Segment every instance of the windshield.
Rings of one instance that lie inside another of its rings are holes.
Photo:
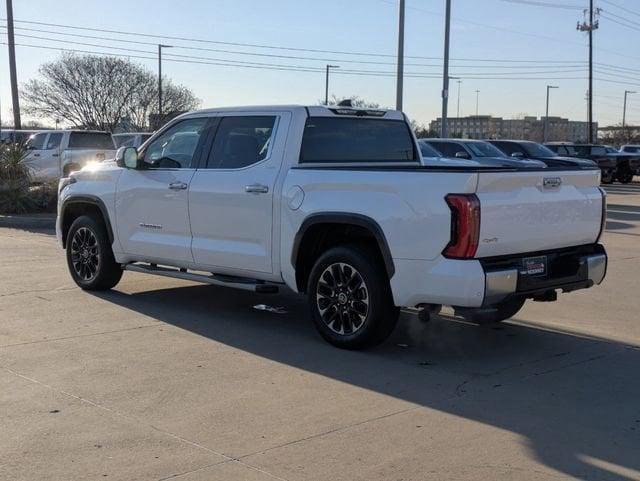
[[[69,144],[69,148],[88,149],[106,149],[113,150],[115,146],[111,134],[104,132],[72,132],[70,135]]]
[[[557,157],[558,154],[545,146],[534,142],[526,142],[521,145],[527,152],[531,157]]]
[[[441,157],[441,154],[427,143],[426,141],[419,141],[418,144],[419,144],[419,148],[423,157]]]
[[[475,156],[480,157],[507,157],[504,153],[491,144],[484,142],[468,142],[464,144],[468,149],[472,151]]]

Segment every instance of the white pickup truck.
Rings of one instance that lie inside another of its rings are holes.
[[[106,159],[113,159],[115,155],[115,145],[110,133],[99,131],[73,130],[53,130],[49,131],[41,131],[31,136],[26,144],[27,154],[22,161],[28,165],[33,182],[45,182],[56,181],[62,177],[66,177],[73,171],[80,169],[89,163],[102,161]]]
[[[598,168],[557,169],[505,159],[504,166],[463,159],[422,158],[406,118],[401,112],[337,107],[278,106],[203,110],[185,114],[168,123],[140,148],[120,148],[114,161],[90,166],[61,180],[56,235],[66,251],[70,275],[81,288],[89,290],[110,289],[119,282],[124,269],[267,293],[275,292],[283,286],[308,296],[313,321],[323,338],[341,348],[360,348],[380,342],[393,331],[401,307],[431,310],[446,304],[471,321],[494,322],[514,316],[526,300],[555,301],[558,291],[574,291],[601,283],[606,274],[607,256],[600,240],[605,220],[605,193],[600,189]]]

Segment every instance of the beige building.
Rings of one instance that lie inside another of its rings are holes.
[[[509,139],[530,140],[542,142],[544,135],[544,118],[528,116],[518,119],[506,119],[484,115],[448,119],[449,130],[450,136],[454,137],[474,139]],[[549,141],[583,142],[587,140],[588,126],[587,122],[575,121],[559,117],[549,117],[547,139]],[[430,123],[430,130],[440,132],[441,128],[441,117]],[[594,122],[594,138],[598,128]]]

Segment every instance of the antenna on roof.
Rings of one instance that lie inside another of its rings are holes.
[[[351,99],[344,99],[338,103],[338,107],[353,107]]]

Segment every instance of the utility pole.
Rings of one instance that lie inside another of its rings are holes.
[[[325,91],[325,105],[328,106],[329,104],[329,75],[330,69],[335,68],[340,68],[339,66],[335,65],[331,65],[327,64],[326,66],[326,70]]]
[[[445,27],[444,58],[443,79],[442,102],[441,136],[441,138],[448,138],[448,106],[449,84],[449,59],[450,37],[451,5],[451,0],[446,0]]]
[[[476,117],[480,116],[479,115],[479,96],[480,90],[476,90]]]
[[[560,87],[555,86],[547,85],[546,94],[546,113],[543,126],[543,142],[547,142],[548,132],[548,128],[549,108],[549,95],[550,89],[556,89]]]
[[[460,118],[460,98],[461,86],[462,80],[457,80],[458,85],[457,100],[457,118]]]
[[[634,94],[637,92],[633,91],[625,90],[624,95],[624,104],[623,111],[622,126],[623,134],[625,133],[626,121],[627,100],[628,93],[629,94]]]
[[[158,115],[158,121],[160,125],[162,125],[163,111],[162,84],[162,48],[171,48],[171,46],[169,45],[158,44]]]
[[[14,30],[13,10],[12,5],[12,0],[6,0],[7,19],[8,51],[9,57],[10,79],[12,96],[12,100],[14,123],[14,129],[21,129],[21,122],[17,79],[15,53]]]
[[[578,22],[577,29],[580,31],[587,32],[589,37],[589,77],[588,81],[589,85],[588,90],[588,142],[592,144],[594,140],[593,137],[593,32],[599,28],[599,23],[596,17],[600,15],[600,9],[594,9],[594,0],[589,0],[589,10],[585,12],[585,18],[588,14],[588,22],[586,18],[583,23]]]
[[[404,65],[404,59],[405,15],[405,0],[399,0],[399,23],[398,46],[397,71],[396,100],[396,110],[403,111],[403,87]]]

